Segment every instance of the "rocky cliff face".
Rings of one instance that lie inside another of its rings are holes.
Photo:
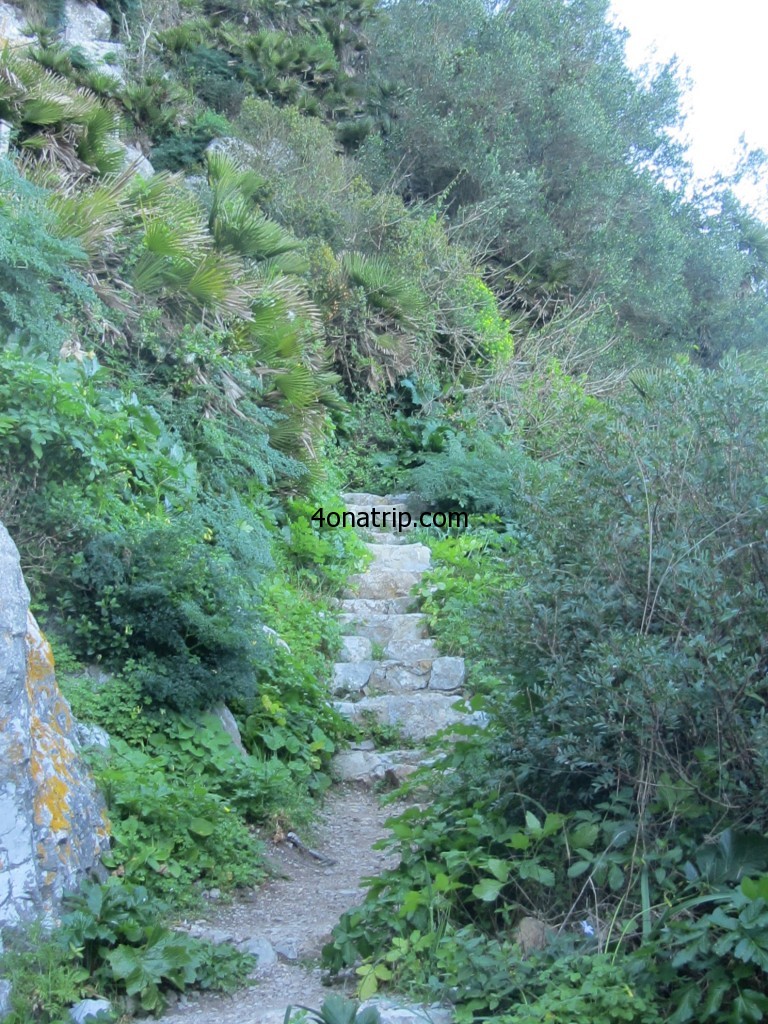
[[[29,594],[21,572],[18,553],[5,528],[0,523],[0,925],[8,925],[35,915],[55,916],[63,892],[76,886],[83,875],[96,865],[108,842],[108,826],[103,803],[79,755],[71,712],[56,683],[51,649],[29,610]]]

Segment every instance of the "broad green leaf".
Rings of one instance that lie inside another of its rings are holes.
[[[508,862],[497,858],[490,858],[484,866],[493,874],[495,878],[504,883],[508,880],[510,869]]]
[[[210,836],[215,831],[215,824],[206,819],[197,817],[191,819],[187,827],[188,827],[189,831],[202,837]]]
[[[496,879],[485,878],[472,887],[472,892],[475,897],[485,902],[492,902],[497,899],[503,886],[502,882]]]
[[[567,874],[569,878],[575,878],[579,877],[589,870],[592,865],[590,862],[584,860],[580,860],[573,863],[568,869]]]
[[[531,811],[526,811],[525,817],[526,827],[531,834],[536,838],[540,837],[542,833],[542,826],[538,818]]]

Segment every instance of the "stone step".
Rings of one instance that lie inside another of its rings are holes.
[[[345,597],[380,599],[408,596],[419,581],[426,567],[421,566],[407,570],[401,569],[384,569],[376,567],[370,567],[366,573],[349,576],[348,585],[344,592]]]
[[[381,663],[370,660],[355,662],[337,662],[333,668],[333,676],[330,683],[331,692],[336,696],[342,695],[347,696],[361,695],[368,685],[372,672]]]
[[[343,632],[351,637],[360,638],[368,638],[383,646],[393,640],[417,640],[426,637],[427,629],[424,615],[420,613],[382,613],[376,614],[342,613],[339,618]]]
[[[474,721],[470,714],[454,708],[457,703],[456,696],[432,692],[389,694],[372,697],[366,697],[358,701],[338,701],[333,704],[337,711],[355,724],[364,725],[367,714],[371,714],[380,724],[398,728],[403,736],[410,740],[419,741],[429,738],[440,730],[459,723]]]
[[[430,661],[425,659],[416,663],[407,663],[391,657],[375,663],[366,687],[367,695],[371,696],[383,693],[393,693],[414,692],[425,689],[435,692],[451,693],[461,690],[465,680],[465,666],[463,658],[449,657],[436,657]]]
[[[351,613],[356,615],[377,614],[399,614],[406,613],[414,602],[414,598],[410,596],[393,598],[378,599],[362,598],[352,598],[344,599],[339,602],[340,610],[345,613]]]
[[[334,666],[330,689],[335,696],[347,696],[354,699],[386,694],[412,693],[423,690],[446,694],[459,691],[463,685],[465,677],[464,659],[453,657],[437,657],[409,663],[391,657],[380,661],[364,660],[353,662],[338,662]]]
[[[407,493],[403,493],[392,495],[380,495],[367,492],[345,492],[339,495],[341,499],[347,506],[356,505],[360,506],[369,505],[380,506],[398,504],[405,506],[414,500],[414,496]]]
[[[369,529],[362,532],[367,539],[368,543],[378,546],[402,546],[411,544],[411,540],[408,532],[399,533],[386,530],[381,530]]]
[[[435,641],[430,638],[420,639],[394,638],[384,645],[384,658],[398,660],[410,666],[425,661],[431,661],[440,657],[440,652]]]
[[[372,641],[368,637],[360,635],[346,635],[341,637],[342,643],[341,649],[339,653],[339,661],[343,663],[352,663],[366,661],[372,659]]]
[[[363,749],[354,746],[333,756],[331,763],[331,772],[338,781],[355,783],[368,787],[385,782],[398,786],[421,765],[434,762],[434,758],[428,758],[424,751],[416,749],[377,751],[373,749]]]
[[[369,568],[381,566],[387,568],[402,568],[409,569],[413,567],[429,567],[432,552],[426,545],[419,543],[396,545],[366,543],[365,546],[374,558]]]

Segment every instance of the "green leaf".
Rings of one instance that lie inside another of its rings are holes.
[[[555,876],[552,870],[541,865],[538,861],[532,860],[520,862],[518,868],[519,874],[521,878],[535,881],[547,887],[553,887],[555,883]]]
[[[567,874],[569,878],[576,878],[582,875],[592,867],[591,861],[580,860],[573,863],[568,869]]]
[[[210,836],[215,831],[215,824],[206,819],[198,817],[194,817],[189,823],[188,826],[189,831],[202,837]]]
[[[501,882],[504,883],[508,880],[510,869],[508,862],[497,858],[490,858],[484,866]]]
[[[540,837],[542,833],[542,826],[538,818],[531,811],[526,811],[525,817],[526,827],[531,834],[536,838]]]
[[[496,879],[490,879],[486,878],[477,883],[472,889],[472,893],[476,898],[486,902],[494,902],[498,897],[500,892],[503,887],[503,882]]]

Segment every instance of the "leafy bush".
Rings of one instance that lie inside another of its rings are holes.
[[[204,886],[226,890],[251,884],[263,878],[262,851],[243,820],[216,791],[205,771],[196,768],[192,756],[182,757],[178,744],[156,741],[151,746],[152,753],[132,748],[119,739],[113,739],[109,754],[94,772],[105,794],[112,827],[113,845],[103,862],[133,883],[139,883],[179,905],[193,903]],[[259,799],[258,810],[264,807],[264,772],[260,779],[255,765],[245,766],[238,783],[236,768],[229,777],[229,786],[234,787],[244,803]],[[236,756],[228,740],[228,757]]]
[[[638,982],[636,976],[640,965],[624,959],[604,954],[600,955],[567,957],[540,971],[534,980],[535,994],[529,990],[526,994],[526,1005],[521,1005],[513,1012],[496,1018],[496,1024],[537,1024],[541,1022],[566,1020],[571,1024],[613,1024],[617,1022],[630,1022],[634,1024],[660,1024],[665,1018],[646,980]]]
[[[256,603],[255,583],[246,566],[239,568],[225,545],[214,545],[214,533],[205,518],[199,516],[179,517],[173,525],[143,533],[111,533],[91,541],[73,561],[71,590],[59,597],[59,607],[66,612],[65,628],[75,650],[85,657],[102,659],[107,666],[118,667],[132,656],[132,672],[152,701],[178,709],[203,708],[229,696],[253,697],[258,660],[269,657]]]
[[[166,908],[151,898],[146,889],[114,879],[103,885],[85,882],[79,893],[68,899],[69,912],[64,915],[57,937],[63,946],[78,950],[78,958],[99,990],[109,995],[137,997],[142,1010],[157,1014],[165,1008],[167,990],[183,991],[189,988],[211,989],[228,992],[243,984],[246,974],[253,965],[253,957],[240,953],[230,946],[217,946],[171,930],[161,923],[161,915]]]
[[[56,220],[46,207],[46,193],[25,180],[10,161],[3,159],[0,163],[0,326],[6,334],[18,331],[35,350],[56,353],[75,330],[75,324],[89,323],[87,307],[98,307],[96,296],[78,271],[86,256],[77,244],[57,237]]]
[[[10,1024],[67,1024],[70,1006],[82,998],[89,987],[90,972],[73,958],[71,952],[56,936],[47,935],[39,924],[30,928],[24,935],[4,933],[4,951],[0,957],[2,976],[11,983],[9,1012],[3,1019]]]
[[[526,472],[530,473],[531,468],[519,447],[509,439],[481,430],[474,430],[472,434],[456,431],[447,437],[442,451],[424,455],[422,464],[408,474],[408,484],[428,503],[447,510],[459,508],[478,513],[494,513],[511,518],[519,501]]]
[[[7,947],[2,956],[3,975],[12,981],[9,1024],[67,1024],[70,1006],[83,997],[108,996],[116,1007],[125,1006],[157,1014],[165,1008],[168,991],[182,992],[191,988],[229,992],[244,984],[254,959],[228,945],[218,946],[169,929],[161,921],[169,908],[152,897],[147,890],[114,877],[104,884],[86,881],[78,893],[68,896],[61,922],[53,932],[44,935],[39,925],[25,934],[6,935]]]

